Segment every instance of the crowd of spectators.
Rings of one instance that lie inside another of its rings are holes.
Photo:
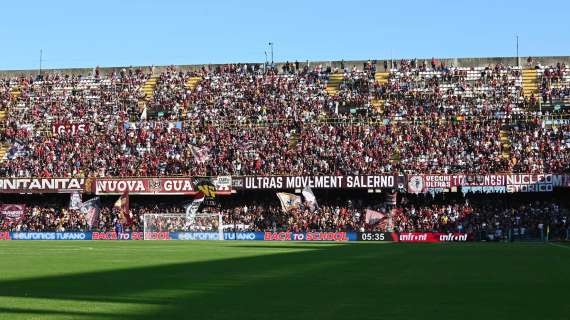
[[[10,93],[10,81],[6,80],[0,79],[0,111],[4,111],[8,109],[9,104],[11,101],[12,97]]]
[[[77,210],[51,207],[33,206],[35,207],[26,207],[25,212],[18,219],[10,219],[0,214],[0,230],[5,231],[57,231],[61,232],[66,231],[87,230],[87,225],[84,214]]]
[[[404,68],[390,73],[387,84],[383,86],[376,86],[373,91],[374,96],[385,101],[383,115],[390,117],[419,118],[427,118],[438,119],[444,117],[451,118],[459,116],[486,118],[502,118],[523,112],[522,81],[520,68],[497,65],[493,67],[461,68],[451,67],[438,70],[429,69],[425,67],[415,68]]]
[[[513,172],[524,172],[528,173],[549,172],[570,172],[570,125],[565,125],[546,127],[540,123],[534,122],[527,122],[514,125],[511,131],[511,146],[510,150],[511,156],[511,168]]]
[[[125,232],[131,232],[143,231],[143,218],[144,210],[130,210],[128,221],[121,220],[119,212],[117,209],[110,207],[103,207],[100,212],[99,217],[92,226],[89,226],[85,213],[77,209],[70,209],[60,206],[26,206],[23,214],[16,219],[10,218],[0,215],[0,231],[31,231],[35,232],[50,231],[62,232],[91,230],[108,232],[116,231],[119,224]]]
[[[570,69],[565,64],[559,63],[555,66],[547,67],[542,70],[540,85],[540,93],[543,102],[547,102],[551,104],[556,100],[558,104],[563,100],[570,97]]]
[[[392,211],[394,222],[394,230],[401,232],[459,232],[471,234],[482,239],[506,239],[509,232],[513,232],[518,236],[539,238],[546,235],[547,228],[551,228],[554,234],[566,239],[567,235],[566,230],[570,229],[570,211],[558,203],[549,201],[528,201],[515,204],[494,199],[490,200],[471,202],[470,201],[452,202],[448,204],[410,204],[403,203]]]
[[[498,240],[510,237],[529,238],[543,238],[549,233],[552,238],[567,239],[570,228],[570,209],[564,203],[554,199],[521,199],[486,197],[449,199],[436,201],[429,198],[418,198],[402,196],[397,205],[359,200],[333,199],[320,199],[319,207],[311,209],[307,204],[287,211],[282,209],[275,199],[232,199],[219,203],[214,207],[205,207],[195,216],[187,219],[185,204],[139,204],[130,208],[127,219],[121,216],[118,209],[108,205],[103,207],[95,224],[89,227],[84,213],[78,210],[66,209],[61,207],[32,205],[26,208],[24,214],[17,219],[8,220],[0,215],[0,231],[116,231],[120,224],[120,231],[131,232],[143,231],[146,217],[147,231],[203,231],[216,232],[220,226],[218,215],[222,215],[222,229],[227,232],[238,231],[290,231],[294,232],[317,231],[374,231],[466,233],[481,240]],[[367,210],[374,210],[382,216],[376,220],[367,220]]]
[[[8,127],[17,128],[23,126],[30,126],[34,132],[51,131],[51,124],[56,122],[65,123],[100,123],[112,121],[127,121],[131,114],[140,114],[138,101],[144,97],[144,93],[140,90],[150,75],[142,70],[129,68],[103,76],[96,70],[93,75],[84,76],[76,75],[47,74],[37,78],[19,78],[13,87],[20,93],[12,100],[12,107],[5,121]]]
[[[230,65],[184,73],[171,67],[157,76],[153,96],[146,96],[142,88],[153,74],[148,70],[130,68],[102,76],[97,68],[88,76],[46,75],[38,79],[20,79],[0,82],[0,107],[9,103],[11,107],[0,134],[9,146],[5,161],[0,162],[0,176],[131,176],[324,174],[405,173],[429,173],[568,172],[570,168],[570,140],[568,124],[557,126],[543,126],[540,118],[525,110],[520,67],[498,65],[474,68],[451,67],[442,64],[402,60],[397,68],[390,69],[385,83],[376,82],[377,69],[373,62],[365,63],[362,69],[299,66],[298,62],[285,65],[282,70],[260,68],[253,65]],[[339,73],[344,76],[335,95],[326,90],[332,73]],[[347,105],[364,107],[366,114],[345,112],[342,106]],[[510,146],[506,150],[500,132],[507,132]],[[515,121],[510,116],[524,114],[532,119]],[[207,161],[192,151],[198,149],[207,151]],[[20,95],[12,99],[9,92],[15,85]],[[162,110],[164,116],[147,116],[153,110]],[[63,124],[63,130],[51,131],[53,123]],[[194,88],[187,85],[190,78],[199,78]],[[562,71],[543,72],[551,78]],[[73,124],[85,124],[80,129]]]
[[[306,70],[296,74],[278,74],[274,72],[259,74],[239,70],[235,72],[205,75],[189,95],[186,119],[192,123],[225,121],[237,123],[253,123],[272,122],[290,119],[309,120],[332,114],[328,107],[333,103],[325,90],[326,84],[323,74],[314,70],[310,72]]]
[[[179,175],[250,175],[287,174],[296,175],[394,173],[491,173],[504,172],[527,173],[557,173],[570,171],[570,131],[568,125],[543,127],[540,123],[516,124],[510,135],[510,160],[503,157],[503,147],[497,122],[425,122],[381,125],[367,124],[340,125],[336,124],[279,125],[252,128],[208,126],[200,129],[184,130],[162,122],[149,120],[136,126],[93,125],[88,131],[54,136],[39,137],[23,129],[17,132],[7,131],[6,136],[17,140],[8,153],[9,160],[0,163],[0,173],[4,176],[156,176]],[[192,146],[206,149],[210,160],[206,161],[195,156]]]

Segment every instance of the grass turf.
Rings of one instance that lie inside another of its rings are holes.
[[[517,244],[475,243],[462,244],[291,243],[180,241],[162,242],[140,241],[79,242],[69,241],[10,241],[0,243],[0,319],[295,319],[568,319],[570,315],[570,245],[523,243]]]

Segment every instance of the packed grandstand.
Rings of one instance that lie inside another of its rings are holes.
[[[491,240],[517,237],[569,239],[569,201],[561,195],[570,185],[570,68],[563,61],[543,66],[539,57],[518,64],[506,58],[490,64],[431,59],[419,60],[344,62],[328,63],[288,62],[277,65],[241,64],[187,67],[96,69],[81,73],[74,70],[27,75],[6,72],[0,82],[0,204],[0,231],[143,231],[145,214],[187,213],[188,201],[199,192],[196,179],[209,179],[216,190],[216,205],[205,209],[222,215],[223,231],[331,231],[432,232],[468,234],[471,238]],[[181,223],[174,218],[161,221],[160,230],[192,231],[209,230],[213,226]],[[276,192],[285,191],[299,204],[279,202]],[[86,214],[83,204],[96,201],[96,216]]]

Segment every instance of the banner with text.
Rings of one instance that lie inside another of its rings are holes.
[[[357,241],[357,233],[353,232],[346,232],[342,231],[336,232],[287,232],[264,232],[263,237],[263,241],[343,241]]]
[[[26,206],[25,204],[4,204],[0,205],[0,216],[3,216],[6,220],[11,221],[15,221],[20,219],[20,218],[24,213]]]
[[[570,175],[538,174],[498,174],[476,175],[458,175],[409,175],[407,178],[407,191],[410,193],[419,193],[460,192],[467,193],[471,192],[486,193],[505,193],[528,192],[551,192],[556,187],[570,187]]]
[[[163,233],[157,232],[149,232],[145,234],[142,232],[108,232],[87,231],[83,232],[6,232],[7,236],[6,240],[144,240],[145,238],[150,239],[159,239],[168,238],[168,232]]]
[[[199,191],[195,185],[201,178],[101,178],[96,180],[92,191],[99,195],[117,195],[127,193],[135,195],[196,195]],[[231,193],[231,178],[224,177],[216,179],[214,184],[216,188],[216,195],[227,195]]]
[[[334,176],[328,175],[326,176],[260,176],[238,177],[233,178],[233,186],[236,188],[249,190],[260,189],[302,189],[305,187],[309,187],[313,189],[354,189],[358,188],[369,189],[397,188],[404,181],[403,177],[390,175],[369,175],[347,176]]]
[[[66,122],[54,122],[56,123],[52,123],[52,134],[56,136],[59,135],[68,134],[66,135],[74,136],[80,133],[84,133],[88,131],[90,125],[86,124],[73,124]]]
[[[81,178],[4,178],[0,180],[0,193],[71,193],[77,191],[83,191],[85,186],[85,179]]]
[[[220,234],[217,232],[170,232],[169,236],[171,240],[220,240]],[[224,232],[222,236],[223,236],[223,240],[263,240],[263,232]]]
[[[447,242],[464,242],[468,241],[468,235],[465,233],[444,233],[422,232],[409,232],[405,233],[399,233],[399,242],[424,242],[428,243]]]

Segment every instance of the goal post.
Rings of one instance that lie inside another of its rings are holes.
[[[147,236],[149,234],[168,232],[188,232],[207,233],[218,232],[218,240],[224,240],[222,214],[220,213],[199,213],[189,216],[183,213],[148,213],[143,216],[144,239],[147,240],[155,239],[157,237]]]

